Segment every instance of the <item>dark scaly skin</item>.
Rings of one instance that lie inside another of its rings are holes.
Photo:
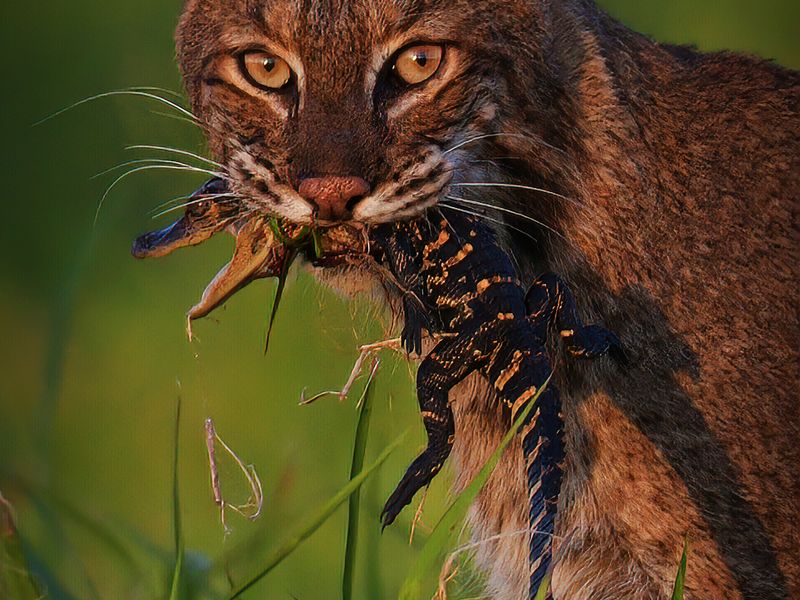
[[[371,238],[381,248],[403,294],[405,322],[402,338],[406,350],[420,353],[423,327],[433,334],[449,334],[434,347],[420,365],[417,377],[417,394],[428,439],[427,449],[412,463],[386,504],[382,514],[383,526],[390,525],[419,489],[429,484],[449,456],[454,440],[454,419],[448,400],[449,390],[473,371],[480,371],[511,410],[514,419],[550,377],[552,370],[546,351],[548,332],[555,326],[572,356],[591,359],[610,351],[616,358],[625,359],[616,336],[600,327],[582,325],[570,290],[557,276],[549,273],[536,279],[526,294],[508,255],[504,252],[490,227],[476,217],[449,213],[446,219],[434,209],[427,219],[383,225],[374,230]],[[564,454],[559,394],[551,384],[541,393],[521,430],[527,472],[530,507],[530,595],[534,597],[551,565],[553,536]]]

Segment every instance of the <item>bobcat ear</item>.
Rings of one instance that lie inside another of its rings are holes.
[[[610,102],[609,106],[616,104],[611,73],[605,58],[603,36],[613,34],[613,29],[619,25],[592,3],[569,0],[536,0],[540,17],[541,47],[550,62],[554,67],[553,74],[558,80],[560,85],[569,96],[579,94]]]

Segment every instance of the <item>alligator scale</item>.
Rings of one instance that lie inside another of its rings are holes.
[[[367,231],[346,225],[312,231],[244,212],[234,200],[226,197],[222,183],[214,179],[197,192],[182,219],[166,229],[140,237],[133,247],[136,257],[161,256],[179,247],[196,244],[225,228],[237,238],[235,256],[206,289],[199,304],[189,311],[189,320],[204,316],[249,282],[260,277],[283,276],[295,254],[302,253],[321,266],[340,257],[384,264],[388,284],[401,294],[405,325],[400,339],[408,352],[422,353],[422,329],[441,339],[421,362],[417,375],[417,394],[429,444],[412,463],[384,507],[382,518],[384,527],[392,523],[418,490],[429,484],[442,467],[452,449],[455,431],[453,414],[449,404],[449,391],[472,372],[480,371],[515,417],[533,398],[536,402],[521,430],[529,493],[530,556],[530,594],[533,599],[552,563],[552,544],[564,455],[559,394],[554,385],[545,386],[553,371],[546,351],[549,333],[556,330],[571,356],[590,359],[609,353],[622,363],[626,358],[615,335],[596,325],[582,325],[570,289],[554,274],[541,275],[529,286],[522,286],[515,267],[488,224],[479,217],[433,209],[414,221],[379,225]]]

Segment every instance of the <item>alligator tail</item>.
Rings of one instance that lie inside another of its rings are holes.
[[[562,476],[562,464],[564,456],[563,433],[563,423],[559,413],[560,405],[558,391],[553,387],[548,387],[536,401],[537,405],[531,412],[522,428],[522,441],[528,485],[529,503],[530,551],[529,557],[530,575],[530,598],[535,600],[540,587],[551,569],[553,553],[553,538],[558,498]],[[552,599],[551,591],[548,591],[544,598]]]

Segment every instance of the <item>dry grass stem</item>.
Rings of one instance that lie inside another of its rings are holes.
[[[383,349],[401,350],[401,342],[399,338],[391,339],[364,345],[359,347],[359,355],[355,362],[350,374],[345,384],[340,391],[324,391],[316,394],[310,397],[305,396],[306,389],[301,392],[300,405],[308,405],[324,397],[333,395],[339,397],[340,401],[346,400],[352,387],[358,378],[362,373],[367,359],[371,357],[373,353]],[[369,375],[370,381],[374,376],[377,365],[374,361]]]
[[[430,487],[426,486],[423,492],[423,494],[417,509],[413,518],[411,524],[409,539],[409,546],[413,545],[413,541],[417,525],[420,522],[422,515],[429,488]]]
[[[244,463],[240,458],[224,441],[217,433],[211,418],[207,418],[205,424],[206,440],[214,501],[220,509],[220,519],[226,535],[230,532],[225,515],[226,509],[230,509],[252,521],[258,519],[262,512],[264,499],[262,483],[253,465]],[[244,475],[250,488],[250,495],[245,503],[240,505],[232,504],[226,501],[222,492],[219,476],[218,464],[216,458],[216,446],[217,442],[230,455]]]

